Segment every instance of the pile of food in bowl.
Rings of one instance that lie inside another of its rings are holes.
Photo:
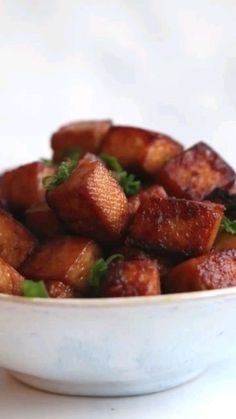
[[[110,120],[71,123],[61,128],[52,135],[51,142],[53,153],[51,160],[42,160],[26,164],[3,173],[0,179],[0,293],[4,294],[44,298],[89,298],[147,296],[170,293],[206,290],[236,286],[236,201],[235,172],[211,147],[201,141],[185,151],[182,145],[167,135],[139,128],[113,125]]]

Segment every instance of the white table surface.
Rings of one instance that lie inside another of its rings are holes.
[[[67,397],[48,394],[30,388],[16,381],[0,369],[0,419],[73,419],[77,418],[88,419],[173,419],[213,419],[235,419],[236,415],[235,407],[236,391],[236,362],[231,361],[212,368],[192,382],[169,391],[147,396],[127,398],[103,398]]]

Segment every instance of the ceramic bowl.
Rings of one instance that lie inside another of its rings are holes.
[[[6,369],[19,380],[34,387],[51,392],[69,395],[104,396],[125,396],[138,395],[165,390],[190,380],[204,371],[212,364],[230,357],[236,355],[236,288],[228,289],[167,295],[152,297],[141,297],[112,299],[76,300],[27,299],[20,297],[0,296],[0,366]]]

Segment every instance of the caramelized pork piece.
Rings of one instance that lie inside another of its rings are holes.
[[[53,135],[51,139],[51,145],[54,153],[53,155],[53,159],[55,162],[59,162],[63,160],[71,151],[82,150],[90,152],[96,154],[105,135],[109,130],[113,123],[109,120],[104,120],[102,121],[86,121],[71,123],[62,127],[55,133]]]
[[[9,265],[1,258],[0,259],[0,294],[18,295],[22,295],[21,288],[22,282],[23,284],[24,279],[13,267]]]
[[[214,249],[217,250],[236,249],[236,236],[235,234],[231,234],[224,232],[220,232],[218,235],[214,244]]]
[[[20,265],[33,250],[35,245],[35,240],[28,230],[21,224],[17,221],[10,215],[1,209],[0,212],[0,257],[13,267],[17,269]]]
[[[100,255],[100,248],[96,243],[89,239],[69,236],[65,236],[53,239],[38,247],[35,251],[24,263],[19,270],[25,277],[30,279],[32,278],[45,281],[47,283],[53,281],[60,281],[67,285],[69,285],[79,291],[85,291],[88,285],[88,276],[91,268]]]
[[[76,297],[74,288],[69,285],[70,284],[65,284],[64,282],[55,280],[54,281],[50,281],[46,284],[48,295],[49,293],[49,297],[54,298],[74,298]]]
[[[6,207],[6,203],[5,198],[3,194],[2,186],[1,183],[1,179],[0,181],[0,208],[7,209]]]
[[[137,247],[128,245],[124,245],[114,252],[115,253],[123,255],[125,260],[129,261],[132,260],[138,260],[155,259],[155,256],[149,252],[143,250]]]
[[[107,297],[120,297],[143,296],[147,296],[160,294],[160,280],[156,261],[150,260],[135,260],[131,261],[121,261],[110,265],[103,283],[102,290],[102,296]]]
[[[128,201],[123,191],[120,186],[105,167],[102,162],[92,155],[88,154],[80,160],[77,166],[65,182],[51,191],[47,192],[47,200],[49,205],[55,212],[58,216],[72,231],[98,240],[102,242],[112,242],[120,239],[120,234],[127,224],[128,216]]]
[[[236,194],[236,180],[233,185],[229,188],[229,193],[232,194]]]
[[[55,168],[44,164],[40,162],[35,162],[33,163],[27,164],[7,172],[3,176],[2,181],[3,193],[6,203],[7,207],[12,211],[16,213],[21,213],[36,204],[45,200],[45,192],[42,181],[44,177],[52,175],[55,173]]]
[[[115,126],[110,129],[102,143],[101,149],[101,153],[115,156],[123,167],[132,172],[141,173],[155,176],[162,166],[170,159],[178,154],[183,150],[182,146],[167,135],[146,130],[139,128],[119,126]]]
[[[174,293],[194,291],[207,290],[236,286],[236,249],[232,250],[225,250],[206,254],[199,257],[188,260],[175,267],[169,274],[166,283],[168,291]]]
[[[52,238],[59,235],[63,233],[63,228],[62,224],[55,214],[47,204],[46,202],[37,204],[30,208],[25,212],[25,221],[26,225],[38,238],[43,239],[47,239]]]
[[[8,209],[8,197],[9,191],[12,181],[14,174],[14,170],[10,170],[5,172],[2,174],[0,179],[1,185],[1,206],[6,209]]]
[[[147,260],[147,259],[156,261],[158,266],[159,272],[161,279],[166,276],[167,273],[178,263],[180,263],[181,258],[178,257],[174,255],[168,256],[170,255],[161,255],[154,252],[150,252],[145,251],[140,248],[134,246],[126,245],[117,250],[114,252],[124,256],[124,260],[128,261],[137,260]]]
[[[149,198],[143,202],[135,215],[133,220],[129,228],[129,243],[137,245],[141,247],[155,251],[161,251],[164,253],[170,253],[190,255],[196,255],[201,254],[211,249],[217,234],[223,215],[224,207],[218,204],[207,202],[203,203],[173,198],[165,198],[161,199],[153,198]]]
[[[154,186],[150,186],[147,188],[142,190],[141,192],[134,196],[132,196],[128,198],[129,212],[130,215],[134,215],[138,209],[142,201],[150,197],[163,198],[167,197],[167,195],[163,187],[159,185],[152,185]]]
[[[159,180],[169,194],[179,198],[183,198],[197,200],[202,200],[208,195],[217,187],[227,187],[234,183],[235,177],[234,171],[218,154],[207,145],[203,143],[199,143],[190,148],[169,161],[159,173]]]

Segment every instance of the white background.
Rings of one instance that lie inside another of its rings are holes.
[[[187,144],[200,140],[210,141],[233,165],[236,133],[236,0],[116,0],[0,0],[0,164],[2,168],[44,156],[49,155],[48,141],[51,132],[64,122],[77,119],[111,117],[118,123],[129,123],[166,132]],[[223,418],[235,418],[234,404],[236,385],[236,368],[230,364],[220,366],[191,384],[169,392],[142,398],[107,400],[72,399],[46,395],[25,388],[0,373],[0,419],[69,418],[108,418],[137,419],[156,418],[173,419]]]
[[[236,0],[230,0],[21,0],[0,0],[0,141],[5,145],[1,147],[1,158],[4,164],[13,164],[46,154],[49,134],[61,124],[70,120],[88,118],[112,117],[116,122],[134,124],[167,132],[187,144],[200,140],[208,141],[223,149],[225,156],[232,159],[232,147],[235,141],[236,131],[236,32],[235,28],[236,14]]]

